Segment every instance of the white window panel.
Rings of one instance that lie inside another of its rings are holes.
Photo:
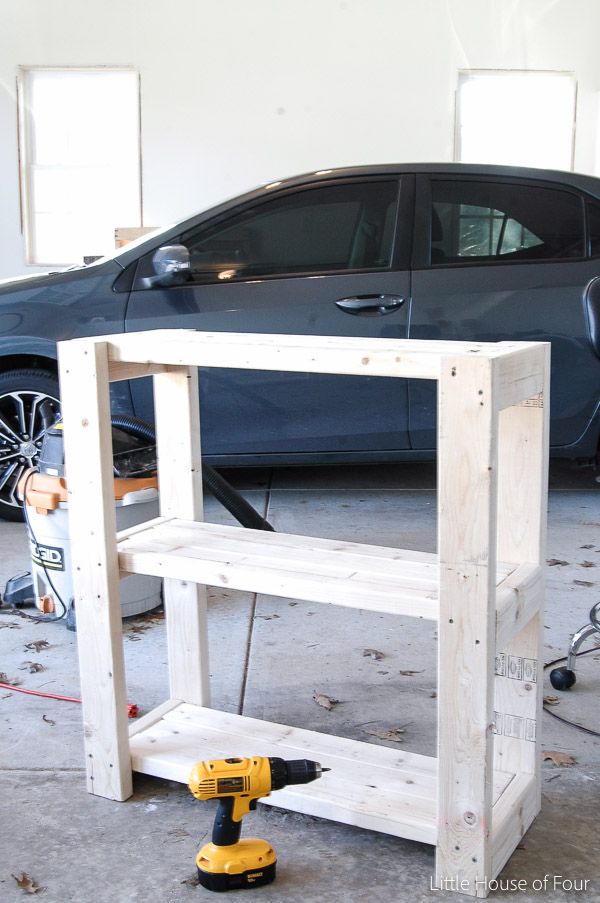
[[[531,71],[489,71],[473,70],[459,73],[456,112],[456,159],[463,162],[502,164],[568,170],[573,168],[573,157],[576,103],[576,81],[572,73]]]
[[[82,262],[84,256],[105,254],[114,250],[114,231],[117,226],[141,226],[140,148],[139,139],[139,82],[137,73],[128,69],[63,69],[23,68],[20,73],[22,182],[24,201],[25,232],[28,263],[46,265],[68,265]]]

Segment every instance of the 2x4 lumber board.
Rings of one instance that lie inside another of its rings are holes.
[[[169,712],[182,704],[182,700],[174,699],[169,699],[153,709],[149,712],[135,720],[129,727],[129,735],[130,739],[134,736],[147,730],[158,722]]]
[[[115,382],[153,376],[167,370],[167,365],[159,363],[143,363],[111,362],[109,369],[109,382]]]
[[[550,347],[549,343],[524,344],[522,348],[516,347],[499,356],[494,362],[495,370],[495,400],[497,411],[519,404],[536,404],[537,396],[544,390],[545,386],[547,359]]]
[[[434,379],[439,377],[441,360],[448,355],[498,357],[532,343],[479,343],[419,340],[393,340],[372,338],[240,333],[212,333],[187,330],[158,330],[110,337],[109,357],[111,369],[116,362],[150,364],[191,365],[199,367],[230,367],[248,369]]]
[[[496,421],[492,361],[481,358],[457,358],[444,360],[438,395],[439,440],[438,445],[438,544],[440,560],[440,607],[438,653],[438,749],[439,771],[436,873],[438,886],[450,877],[458,878],[471,896],[479,896],[483,879],[491,874],[491,850],[489,842],[493,779],[492,738],[493,684],[495,641],[496,511]]]
[[[543,604],[544,588],[544,576],[542,568],[538,565],[525,563],[518,567],[500,583],[497,589],[496,606],[496,646],[498,650],[504,648],[515,635],[519,633],[540,610]]]
[[[165,517],[181,517],[200,521],[203,516],[202,475],[199,410],[198,373],[193,367],[179,367],[154,376],[154,394],[156,429],[157,461],[160,478],[160,516]],[[210,691],[206,586],[188,580],[179,572],[164,574],[163,591],[165,609],[170,693],[171,697],[202,705],[209,705]]]
[[[154,720],[148,729],[135,735],[131,740],[132,762],[136,771],[187,783],[192,766],[200,759],[258,755],[316,759],[332,770],[321,780],[300,788],[289,787],[265,799],[266,803],[428,843],[436,843],[436,807],[437,761],[432,758],[390,748],[184,704],[167,710],[160,720]],[[495,794],[499,799],[513,779],[512,775],[497,774]]]
[[[492,875],[498,875],[531,825],[539,810],[537,787],[535,777],[528,774],[516,776],[494,805],[492,816]]]
[[[60,355],[60,372],[66,467],[69,475],[68,492],[74,599],[76,614],[88,791],[113,799],[122,800],[131,795],[132,789],[127,737],[128,733],[118,563],[114,540],[116,524],[113,490],[113,472],[109,396],[106,349],[102,342],[62,344]]]
[[[150,730],[133,738],[131,742],[132,762],[134,769],[187,783],[192,765],[199,759],[221,758],[230,756],[277,755],[287,759],[305,757],[314,759],[333,770],[314,783],[300,787],[289,787],[264,800],[270,804],[429,843],[435,843],[435,760],[368,744],[234,715],[182,705],[171,712]]]
[[[289,534],[273,533],[230,526],[160,519],[148,524],[145,530],[138,526],[119,533],[119,562],[122,571],[165,576],[179,575],[186,580],[202,582],[208,585],[341,605],[436,620],[438,611],[437,599],[438,569],[437,556],[432,554]],[[514,569],[514,565],[498,565],[497,581],[501,584]]]
[[[499,418],[499,479],[498,556],[514,561],[528,561],[543,568],[545,558],[548,473],[550,348],[546,344],[542,349],[544,357],[544,377],[543,390],[534,402],[516,405],[501,412]],[[500,676],[496,679],[495,720],[500,729],[495,738],[496,766],[517,773],[536,774],[538,793],[538,806],[541,806],[541,759],[542,676],[543,584],[538,593],[539,613],[529,619],[523,630],[517,631],[511,640],[498,646],[497,652],[504,654],[506,662],[515,664],[517,679]]]
[[[168,577],[179,575],[180,579],[216,586],[314,602],[319,602],[436,620],[437,616],[437,568],[432,564],[408,559],[400,555],[395,559],[393,550],[328,540],[313,542],[312,538],[232,527],[227,528],[176,520],[164,523],[121,540],[119,544],[119,563],[122,571]],[[229,532],[237,538],[230,544],[239,545],[239,549],[222,549],[218,537]],[[218,534],[215,542],[213,529]]]

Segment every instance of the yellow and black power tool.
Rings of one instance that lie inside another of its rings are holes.
[[[192,770],[189,781],[189,789],[198,800],[218,799],[218,807],[212,834],[212,841],[201,848],[196,859],[199,883],[208,890],[219,891],[259,887],[275,880],[276,860],[275,852],[268,842],[257,838],[240,839],[242,817],[256,809],[257,800],[287,785],[308,783],[320,777],[322,772],[330,770],[311,760],[284,760],[280,758],[254,757],[206,761],[197,763]]]

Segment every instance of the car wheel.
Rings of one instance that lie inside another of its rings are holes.
[[[26,469],[36,466],[45,429],[55,421],[60,411],[58,378],[50,372],[32,369],[22,369],[0,374],[0,518],[13,521],[23,520],[22,506],[17,496],[17,487],[20,477]]]

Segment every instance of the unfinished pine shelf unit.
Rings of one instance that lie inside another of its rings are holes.
[[[184,782],[197,759],[244,755],[310,756],[333,770],[320,782],[275,792],[269,800],[275,805],[436,845],[436,885],[486,897],[488,880],[498,874],[540,808],[541,621],[547,476],[549,346],[537,343],[480,343],[211,333],[167,330],[69,341],[59,347],[88,786],[92,793],[122,801],[132,793],[132,770]],[[197,367],[225,367],[438,380],[438,555],[203,523]],[[434,620],[439,623],[438,756],[434,758],[216,711],[210,708],[205,585],[218,586]],[[109,381],[151,376],[154,380],[161,516],[116,536],[112,481]],[[170,686],[170,699],[128,729],[121,616],[118,589],[119,572],[161,575],[164,579]]]

